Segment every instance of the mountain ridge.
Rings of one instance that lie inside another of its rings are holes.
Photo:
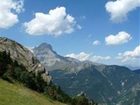
[[[42,74],[45,81],[46,79],[46,82],[50,82],[51,80],[51,76],[49,76],[47,71],[46,71],[44,72],[44,69],[45,69],[43,65],[40,62],[28,49],[24,47],[20,44],[13,40],[9,39],[5,37],[0,37],[0,50],[1,52],[6,51],[8,53],[10,53],[10,55],[13,60],[17,60],[19,64],[21,64],[25,66],[27,70],[31,70],[29,72],[33,71],[34,72],[37,74],[39,72],[43,72],[45,73]]]
[[[94,105],[96,104],[94,101],[90,100],[88,100],[86,96],[79,96],[71,97],[64,93],[59,86],[54,84],[52,80],[52,75],[51,77],[46,69],[34,55],[32,52],[31,52],[26,48],[17,42],[9,39],[7,38],[1,38],[0,36],[0,77],[1,79],[9,81],[9,82],[14,84],[17,81],[22,84],[31,89],[48,96],[54,100],[60,101],[61,102],[66,103],[70,105],[77,105],[79,102],[84,105]],[[48,45],[47,47],[50,49],[52,48]]]
[[[46,69],[49,71],[57,69],[65,70],[68,69],[72,69],[68,72],[77,72],[83,68],[84,67],[86,68],[87,66],[94,65],[102,65],[104,64],[94,63],[90,61],[80,61],[77,59],[69,57],[65,57],[60,55],[55,52],[50,44],[44,43],[42,44],[40,44],[37,48],[36,46],[33,50],[34,55],[39,59],[41,63],[45,65]],[[49,48],[48,46],[49,44]]]
[[[140,69],[136,69],[138,70],[136,70],[132,71],[138,74],[140,74]]]
[[[60,61],[57,61],[50,66],[48,66],[45,62],[50,56],[48,52],[44,52],[42,51],[48,48],[37,49],[41,47],[39,45],[37,48],[33,50],[35,55],[40,61],[41,63],[45,65],[45,66],[49,72],[53,77],[53,81],[58,85],[67,93],[72,96],[78,94],[82,91],[86,93],[89,98],[93,99],[97,102],[102,104],[103,105],[114,105],[118,104],[121,105],[126,105],[126,100],[128,98],[127,96],[129,93],[130,97],[135,97],[135,92],[139,93],[140,87],[139,88],[140,80],[139,82],[140,79],[139,75],[137,75],[132,71],[128,68],[124,66],[112,65],[107,65],[95,63],[88,61],[84,61],[82,62],[72,58],[68,58],[58,55],[53,49],[49,50],[55,55],[56,53],[59,60]],[[136,105],[132,99],[127,103],[128,104],[132,104]],[[57,59],[53,55],[51,59]],[[140,104],[140,100],[136,100],[138,101],[136,102]],[[138,89],[138,92],[135,87],[135,85]],[[125,101],[121,100],[122,99],[120,98],[125,99]],[[40,60],[40,56],[37,55],[42,55]],[[62,60],[68,61],[67,63]],[[136,95],[136,99],[138,96],[140,95]],[[61,57],[63,58],[61,61]]]

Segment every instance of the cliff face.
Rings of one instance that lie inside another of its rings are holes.
[[[60,56],[62,55],[56,54],[58,53],[54,51],[51,45],[46,43],[43,43],[41,44],[37,47],[34,48],[33,51],[34,54],[38,59],[45,67],[48,70],[46,71],[61,70],[66,71],[70,73],[77,72],[78,72],[84,68],[89,67],[92,65],[101,65],[99,64],[88,61],[84,61],[82,62],[76,59],[68,57]]]
[[[36,58],[32,53],[31,51],[24,47],[20,44],[14,41],[7,38],[0,37],[0,52],[5,51],[8,53],[10,53],[11,58],[14,60],[18,61],[18,63],[23,65],[29,72],[35,72],[36,76],[40,71],[42,74],[43,79],[47,82],[50,82],[51,80],[51,76],[49,76],[44,67]]]

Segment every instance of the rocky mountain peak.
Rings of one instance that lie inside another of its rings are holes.
[[[52,46],[49,44],[44,42],[44,43],[41,44],[36,48],[41,49],[48,49],[53,51]]]
[[[20,44],[15,41],[4,37],[0,37],[0,52],[7,51],[5,52],[10,53],[11,58],[14,60],[18,61],[18,63],[23,65],[29,72],[34,72],[36,74],[40,73],[38,72],[45,73],[43,74],[42,75],[44,79],[45,77],[45,81],[46,79],[48,83],[51,79],[51,78],[45,70],[44,72],[45,68],[45,67],[41,64],[39,60],[37,60],[37,59],[32,52]],[[45,74],[45,76],[43,75]]]
[[[83,69],[88,67],[94,64],[96,65],[98,65],[94,63],[89,61],[84,61],[82,62],[74,58],[66,57],[60,55],[55,52],[50,44],[44,43],[41,44],[37,47],[34,48],[33,51],[34,54],[43,65],[45,65],[45,66],[48,71],[57,70],[55,69],[64,70],[68,70],[70,72],[78,72]]]
[[[48,66],[53,66],[55,63],[60,61],[60,57],[53,49],[51,45],[46,43],[44,43],[40,44],[37,48],[36,46],[33,50],[35,56],[40,60],[43,65],[45,65],[46,69]]]

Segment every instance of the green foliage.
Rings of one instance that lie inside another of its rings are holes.
[[[30,72],[27,70],[26,69],[23,65],[18,64],[18,62],[16,61],[12,61],[12,59],[10,57],[10,53],[7,54],[6,52],[0,52],[0,76],[1,78],[10,82],[18,81],[22,83],[29,88],[30,88],[41,93],[45,93],[47,95],[51,98],[55,100],[57,100],[63,102],[70,102],[71,98],[63,92],[60,88],[61,87],[58,87],[51,82],[50,84],[47,84],[43,79],[41,75],[43,74],[38,72],[36,75],[34,72]]]
[[[71,101],[71,97],[70,97],[62,91],[60,87],[55,85],[51,82],[48,86],[45,91],[51,98],[52,96],[52,99],[60,101],[66,103],[70,103]]]
[[[83,93],[82,95],[74,97],[72,101],[72,105],[96,105],[98,104],[93,101],[91,100],[90,102],[88,99]]]
[[[66,105],[64,104],[59,102],[51,99],[45,95],[39,93],[35,91],[33,91],[30,89],[24,86],[20,83],[16,82],[11,84],[11,83],[8,82],[1,79],[0,80],[0,105]]]
[[[55,85],[51,82],[49,84],[44,81],[42,77],[42,73],[39,73],[39,71],[36,75],[34,72],[30,72],[22,65],[18,64],[18,62],[16,61],[12,61],[12,59],[10,57],[10,53],[7,54],[6,52],[0,52],[0,76],[1,78],[10,82],[13,83],[16,81],[18,81],[22,83],[27,87],[29,87],[29,88],[39,92],[42,93],[46,94],[46,95],[55,100],[57,100],[61,102],[67,103],[71,105],[94,105],[96,104],[91,104],[86,97],[82,96],[78,97],[76,97],[73,99],[63,92],[60,87],[59,87]]]
[[[14,73],[13,77],[17,80],[23,83],[28,87],[39,92],[44,92],[44,87],[47,86],[47,82],[46,84],[41,77],[41,73],[40,75],[39,73],[37,77],[33,72],[27,72],[27,70],[23,67],[21,67],[25,69],[24,70],[19,67],[17,67],[14,69]]]

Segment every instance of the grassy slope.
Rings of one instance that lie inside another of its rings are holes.
[[[64,105],[64,104],[54,101],[53,101],[47,97],[43,95],[29,89],[19,84],[11,84],[6,81],[0,79],[0,105]]]

